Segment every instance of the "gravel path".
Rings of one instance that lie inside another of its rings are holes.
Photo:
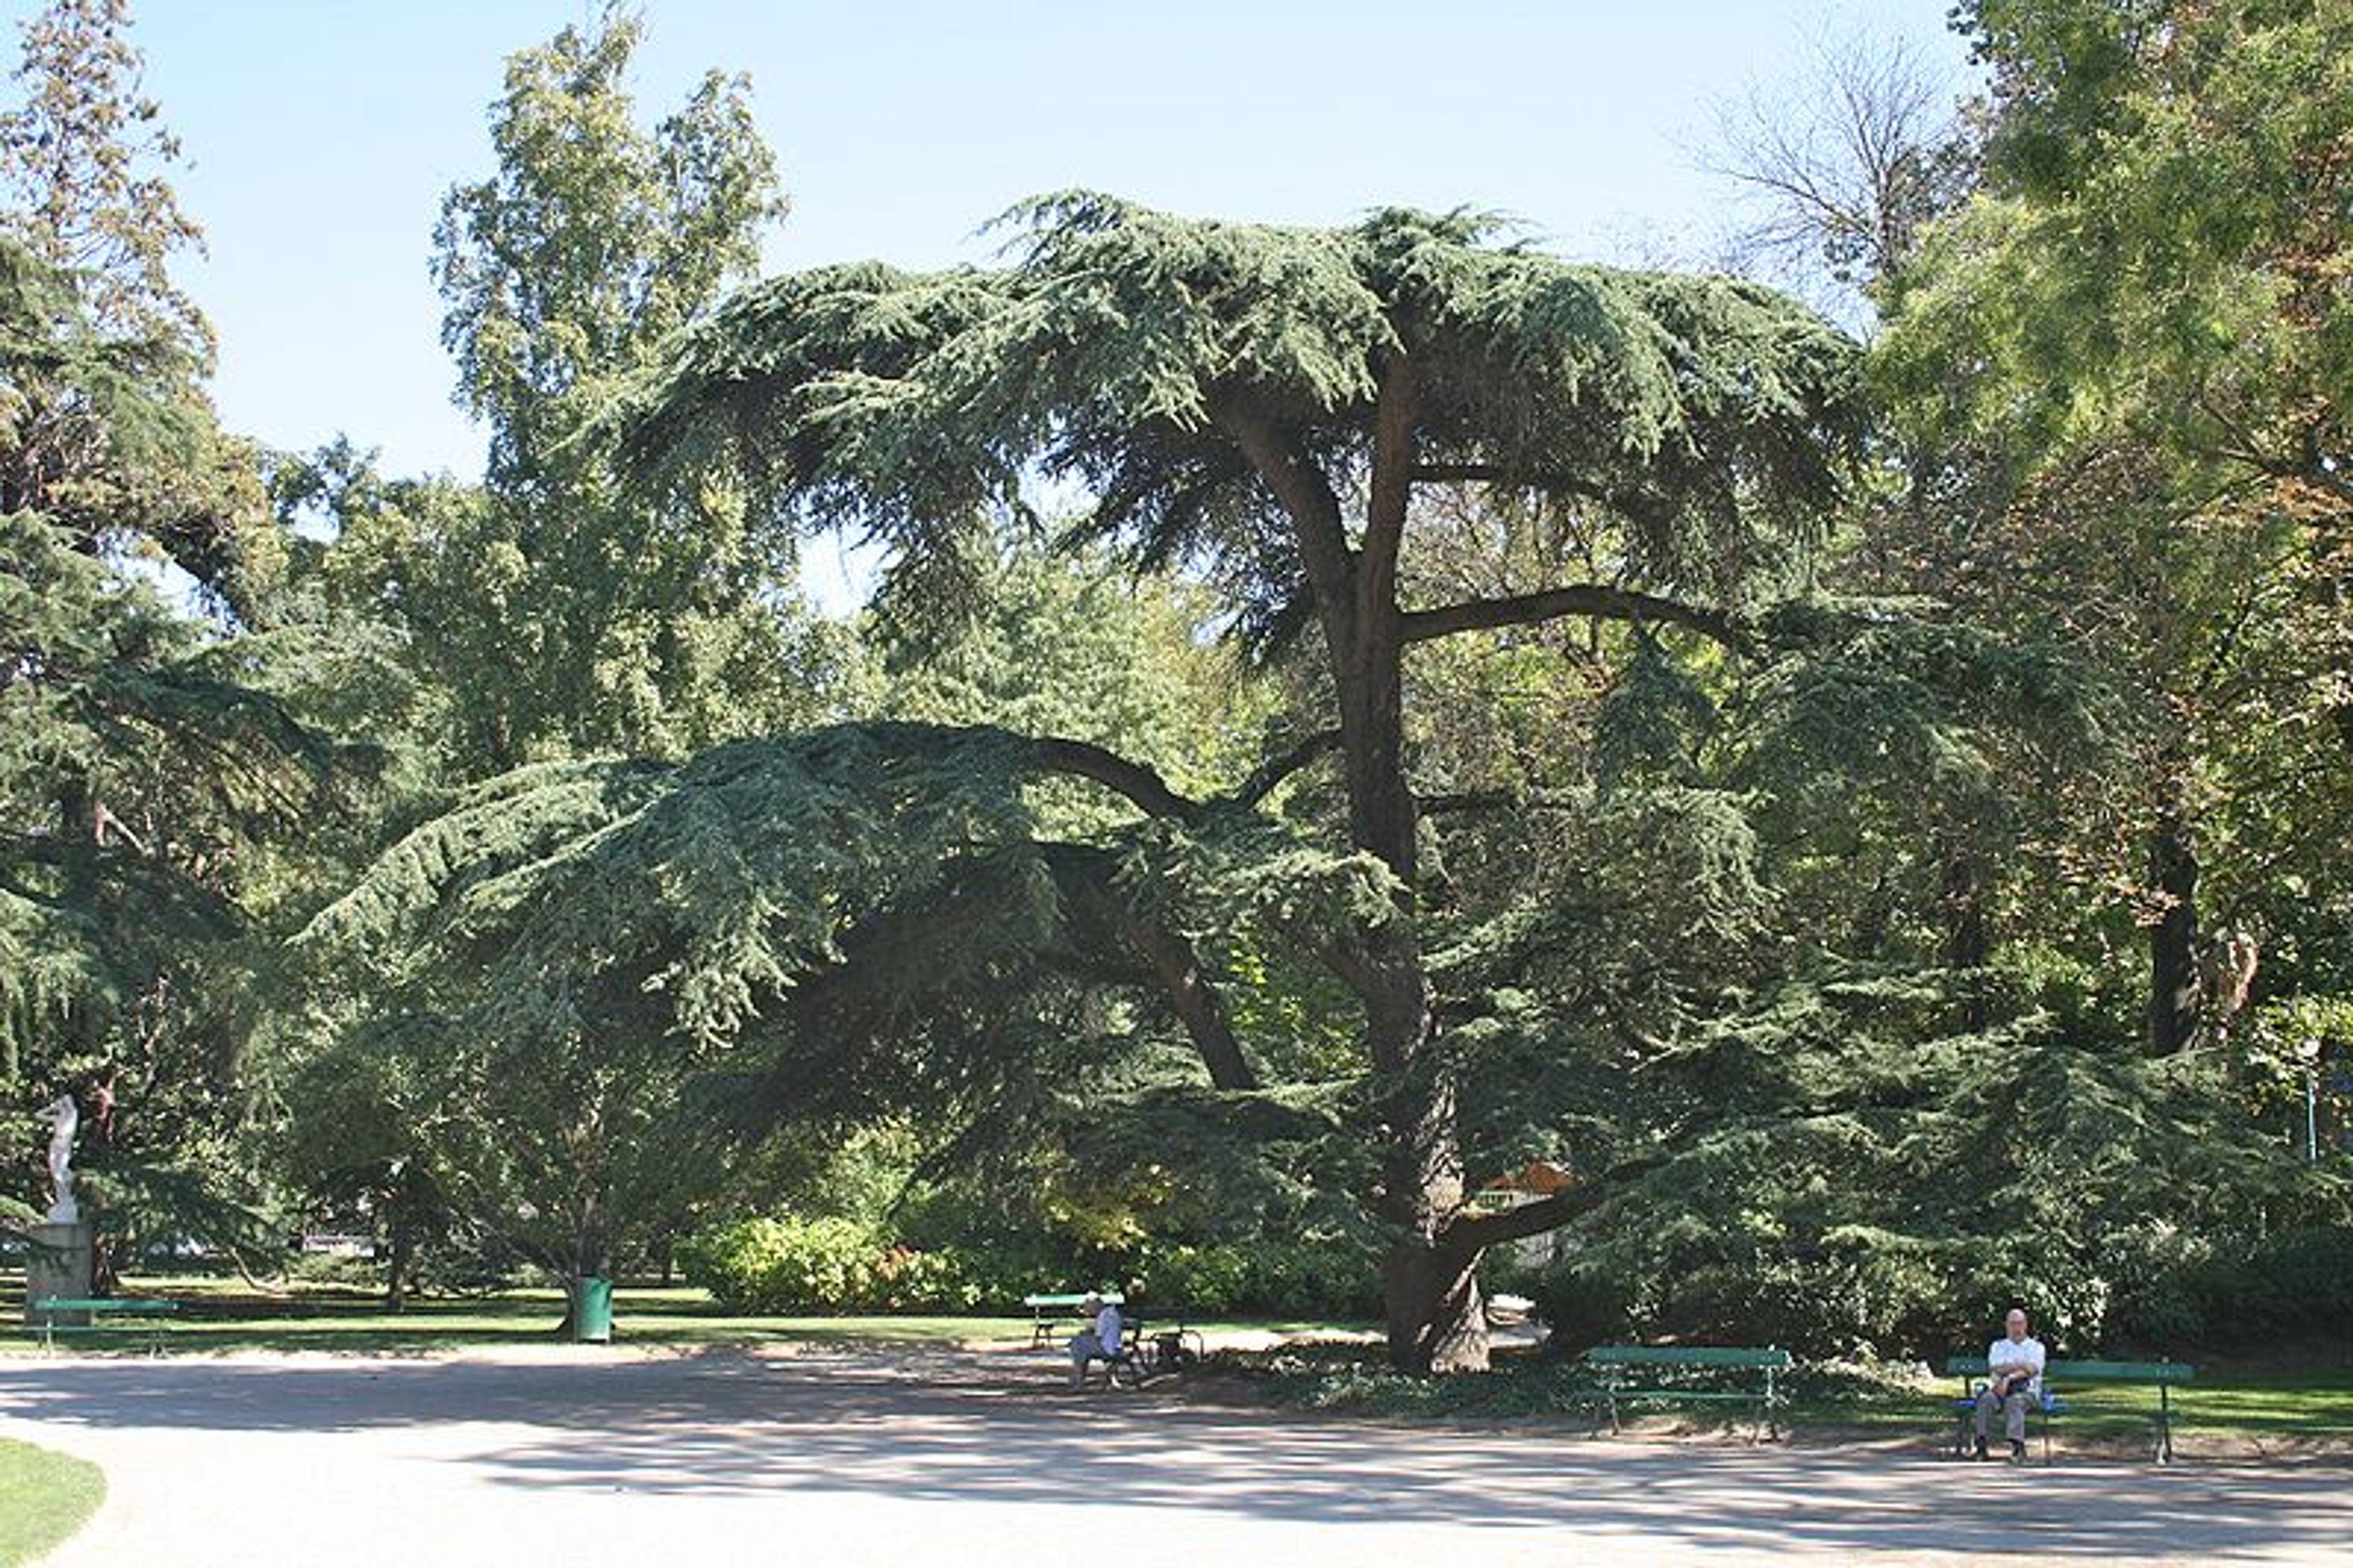
[[[56,1568],[117,1568],[125,1563],[247,1568],[600,1568],[669,1563],[1044,1565],[1478,1563],[1744,1563],[1797,1557],[1930,1563],[2009,1558],[2344,1563],[2353,1539],[2353,1489],[2341,1465],[2136,1466],[2069,1458],[2052,1467],[1961,1467],[1921,1452],[1597,1440],[1577,1436],[1430,1430],[1211,1407],[1163,1389],[1070,1393],[1048,1355],[908,1351],[662,1354],[552,1346],[440,1359],[250,1355],[221,1358],[12,1360],[0,1366],[0,1432],[90,1458],[106,1469],[109,1498],[90,1527],[47,1561]]]

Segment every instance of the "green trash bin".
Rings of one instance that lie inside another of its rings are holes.
[[[576,1279],[574,1288],[572,1323],[574,1342],[606,1343],[612,1338],[612,1279],[599,1276],[590,1276]]]

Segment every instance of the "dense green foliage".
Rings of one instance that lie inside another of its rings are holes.
[[[155,173],[176,151],[138,95],[121,0],[60,0],[26,29],[23,97],[0,122],[0,1077],[22,1108],[79,1092],[93,1204],[111,1236],[237,1240],[312,1223],[383,1237],[390,1288],[683,1266],[740,1311],[963,1310],[1102,1278],[1198,1310],[1380,1315],[1408,1371],[1482,1364],[1484,1287],[1525,1287],[1567,1340],[1638,1333],[1935,1356],[2022,1301],[2063,1350],[2343,1332],[2353,912],[2339,851],[2353,825],[2351,23],[2327,4],[1976,0],[1957,12],[1988,73],[1984,101],[1914,138],[1905,102],[1852,182],[1822,175],[1790,229],[1878,313],[1870,347],[1759,283],[1585,266],[1518,241],[1483,215],[1385,209],[1335,229],[1219,223],[1076,191],[1016,209],[1002,265],[918,274],[872,261],[749,281],[783,196],[740,79],[715,73],[649,131],[625,90],[642,29],[617,7],[513,57],[489,123],[491,174],[450,190],[430,243],[461,400],[491,435],[480,480],[385,474],[357,441],[265,456],[220,429],[203,391],[210,336],[165,265],[195,232]],[[889,552],[870,613],[823,623],[794,585],[801,537],[861,532]]]
[[[1921,1127],[1847,1145],[1827,1181],[1765,1165],[1714,1201],[1677,1203],[1686,1239],[1641,1267],[1615,1238],[1557,1284],[1584,1318],[1726,1327],[1718,1300],[1753,1330],[1927,1352],[2004,1297],[2028,1301],[2071,1344],[2259,1338],[2277,1311],[2236,1282],[2277,1231],[2344,1223],[2342,1157],[2306,1164],[2305,1093],[2314,1092],[2313,1143],[2342,1142],[2342,1034],[2344,767],[2341,424],[2346,387],[2331,356],[2341,298],[2344,17],[2329,6],[1989,5],[1965,8],[1994,83],[1979,191],[1919,233],[1873,287],[1885,325],[1873,362],[1894,465],[1830,567],[1834,583],[1940,600],[2012,648],[2040,648],[2080,692],[2077,741],[2017,736],[1962,758],[1927,753],[1935,790],[1902,819],[1839,812],[1862,832],[1832,863],[1847,888],[1821,909],[1885,955],[1908,907],[1914,952],[1939,957],[1962,984],[1892,1040],[1953,1123],[1981,1130],[1957,1142]],[[2031,1248],[1976,1234],[1980,1216],[2025,1225]],[[1908,1171],[1852,1160],[1873,1142],[1922,1162]],[[1760,1216],[1766,1249],[1740,1255]],[[1938,1048],[1981,1054],[1947,1068]]]
[[[953,1250],[925,1251],[895,1246],[877,1231],[852,1220],[823,1217],[807,1220],[746,1218],[732,1221],[697,1237],[683,1258],[689,1278],[708,1287],[718,1304],[733,1313],[759,1314],[902,1311],[960,1312],[1008,1299],[1005,1279],[982,1279],[964,1255]]]
[[[72,4],[27,25],[24,106],[0,122],[0,169],[14,198],[0,246],[0,1080],[26,1111],[70,1093],[84,1101],[84,1202],[100,1209],[108,1255],[142,1237],[201,1225],[226,1245],[250,1242],[256,1230],[249,1161],[235,1146],[238,1065],[257,1022],[252,987],[272,959],[258,912],[271,894],[265,845],[298,822],[332,817],[337,779],[363,772],[273,692],[260,656],[222,648],[211,626],[172,603],[153,580],[163,562],[188,574],[193,592],[225,612],[248,612],[262,599],[282,556],[263,514],[249,449],[220,429],[199,383],[210,345],[200,317],[170,286],[164,264],[191,232],[150,163],[172,148],[147,136],[120,5]],[[19,1164],[7,1178],[6,1197],[45,1210],[35,1168]]]
[[[746,290],[688,335],[623,419],[624,440],[660,494],[739,482],[780,518],[854,523],[897,546],[884,600],[893,624],[938,626],[969,615],[980,591],[976,556],[995,515],[1018,511],[1027,472],[1084,484],[1095,504],[1073,537],[1118,548],[1139,566],[1193,563],[1234,624],[1290,668],[1300,729],[1335,729],[1341,799],[1196,844],[1204,815],[1150,780],[1111,781],[1194,863],[1175,881],[1227,879],[1251,918],[1219,933],[1220,945],[1322,969],[1354,1016],[1352,1061],[1305,1081],[1340,1090],[1317,1114],[1355,1119],[1359,1143],[1322,1185],[1354,1190],[1385,1230],[1392,1351],[1403,1362],[1477,1364],[1485,1352],[1472,1265],[1485,1245],[1535,1221],[1469,1211],[1449,1029],[1460,994],[1439,988],[1432,954],[1511,906],[1461,900],[1424,885],[1419,758],[1407,754],[1409,646],[1571,618],[1668,626],[1741,647],[1743,614],[1785,591],[1836,496],[1839,461],[1856,427],[1852,344],[1769,291],[1716,281],[1587,269],[1495,241],[1495,225],[1475,216],[1386,211],[1348,230],[1293,230],[1182,219],[1096,194],[1072,193],[1032,202],[1012,217],[1028,233],[1007,269],[918,277],[875,266],[827,269]],[[1129,943],[1157,973],[1218,1089],[1255,1089],[1275,1067],[1233,1039],[1219,954],[1176,953],[1147,933]],[[1517,503],[1545,517],[1518,562],[1492,563],[1482,513]],[[1464,544],[1489,580],[1467,593],[1422,564]],[[1128,879],[1134,906],[1169,901],[1172,867]],[[1562,581],[1603,556],[1608,581]]]
[[[617,493],[601,446],[583,434],[622,379],[755,262],[763,230],[785,212],[771,154],[753,129],[746,81],[714,72],[650,132],[638,126],[625,80],[643,29],[626,8],[607,5],[593,24],[513,56],[490,124],[496,175],[449,191],[434,237],[436,274],[448,307],[441,337],[457,360],[459,402],[491,430],[482,491],[464,503],[378,508],[364,570],[376,602],[398,602],[458,698],[468,777],[586,749],[678,754],[712,742],[807,721],[828,655],[791,588],[790,541],[748,526],[740,504],[718,489],[654,508]]]
[[[687,1277],[707,1288],[724,1309],[741,1314],[1002,1311],[1031,1292],[1059,1292],[1102,1280],[1115,1281],[1143,1315],[1180,1312],[1190,1318],[1242,1316],[1344,1321],[1366,1319],[1377,1311],[1377,1278],[1360,1246],[1304,1245],[1271,1235],[1248,1243],[1154,1243],[1126,1250],[977,1236],[964,1245],[911,1247],[874,1223],[828,1217],[736,1218],[698,1234],[681,1253]]]

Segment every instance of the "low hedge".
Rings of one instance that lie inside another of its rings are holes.
[[[680,1248],[685,1274],[729,1310],[749,1314],[887,1312],[961,1312],[1008,1307],[1028,1293],[1119,1281],[1143,1299],[1205,1315],[1249,1314],[1326,1320],[1377,1316],[1379,1286],[1372,1258],[1337,1242],[1151,1243],[1124,1254],[1071,1249],[1055,1254],[1029,1240],[912,1248],[871,1223],[831,1217],[742,1216],[708,1227]]]

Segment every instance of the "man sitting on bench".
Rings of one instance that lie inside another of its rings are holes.
[[[1090,1319],[1090,1326],[1075,1335],[1070,1342],[1072,1369],[1071,1381],[1073,1387],[1083,1386],[1089,1360],[1099,1359],[1113,1364],[1123,1350],[1124,1321],[1118,1308],[1104,1301],[1100,1295],[1090,1290],[1082,1303],[1082,1312]]]
[[[2011,1464],[2022,1463],[2025,1457],[2025,1418],[2030,1402],[2039,1402],[2046,1356],[2042,1343],[2028,1335],[2028,1318],[2022,1308],[2012,1308],[2006,1316],[2005,1336],[1993,1341],[1988,1352],[1989,1381],[1980,1391],[1977,1406],[1974,1458],[1988,1459],[1990,1418],[1997,1408],[2004,1414]]]

